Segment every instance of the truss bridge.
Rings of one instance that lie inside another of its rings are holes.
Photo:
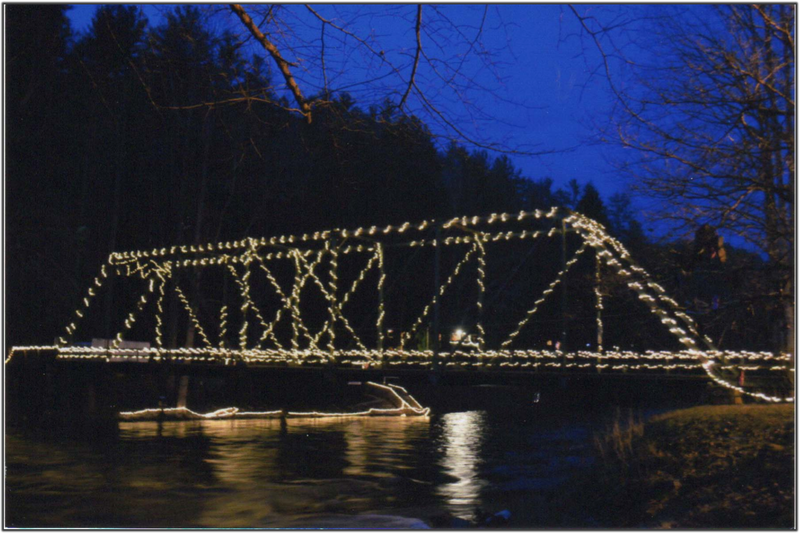
[[[363,369],[413,369],[442,372],[588,373],[614,375],[654,375],[707,379],[742,394],[766,401],[792,401],[782,388],[763,384],[781,382],[794,372],[792,355],[755,351],[719,351],[683,307],[664,290],[600,224],[580,214],[554,209],[327,231],[110,254],[54,346],[13,347],[5,363],[45,352],[65,361],[125,362]]]

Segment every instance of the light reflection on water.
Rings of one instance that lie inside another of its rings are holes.
[[[381,527],[381,523],[407,528],[420,522],[406,522],[410,516],[427,520],[445,511],[467,519],[486,501],[487,491],[494,490],[487,476],[500,468],[529,476],[541,461],[528,458],[549,453],[542,447],[541,429],[514,426],[514,438],[507,438],[510,424],[484,412],[471,411],[428,417],[325,419],[291,419],[283,427],[279,420],[216,420],[173,422],[120,422],[119,433],[103,440],[47,437],[12,432],[6,436],[6,526],[37,527],[359,527]],[[511,453],[525,465],[506,468]]]
[[[480,489],[486,484],[479,476],[480,450],[481,442],[485,429],[484,412],[470,411],[446,414],[442,417],[444,456],[441,463],[446,473],[456,477],[457,481],[444,484],[438,487],[438,492],[444,496],[448,507],[453,515],[465,518],[469,518],[479,503]]]

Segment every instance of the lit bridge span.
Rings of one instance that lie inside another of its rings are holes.
[[[55,346],[14,347],[6,360],[42,352],[55,353],[57,358],[119,362],[163,361],[177,364],[250,365],[368,369],[428,369],[432,371],[479,371],[630,373],[659,373],[691,377],[704,376],[724,387],[766,401],[792,401],[791,397],[760,388],[758,378],[780,378],[794,372],[791,354],[717,350],[711,340],[699,332],[697,324],[600,224],[580,214],[556,209],[344,230],[340,230],[110,254]],[[625,307],[656,320],[661,332],[674,343],[669,350],[621,349],[602,345],[609,334],[604,312],[619,292],[627,295]],[[551,258],[535,275],[537,282],[508,289],[532,257]],[[585,307],[580,324],[568,318],[568,306]],[[96,331],[105,331],[106,343],[86,343]],[[128,302],[122,313],[119,306],[107,302]],[[582,340],[575,342],[567,329]],[[503,305],[510,298],[517,306]]]

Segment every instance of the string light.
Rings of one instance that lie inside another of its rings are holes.
[[[722,351],[704,351],[686,350],[677,352],[663,351],[638,352],[610,349],[601,353],[593,351],[564,352],[557,350],[502,350],[437,352],[442,362],[488,369],[499,366],[518,366],[543,364],[558,369],[566,360],[566,368],[591,368],[621,370],[659,369],[663,370],[686,369],[702,370],[702,364],[694,363],[701,357],[721,366]],[[17,353],[53,352],[59,358],[70,359],[143,360],[168,356],[174,360],[217,362],[228,360],[240,360],[256,364],[289,364],[299,357],[303,366],[311,366],[328,363],[329,351],[320,349],[291,350],[281,349],[251,349],[243,350],[207,347],[203,348],[130,348],[30,346],[12,348],[7,363]],[[402,365],[410,368],[429,365],[433,357],[433,350],[374,349],[370,350],[340,350],[335,354],[341,364],[357,366],[374,361],[382,356],[393,366]],[[724,351],[725,356],[739,358],[743,363],[729,366],[733,370],[763,371],[790,370],[791,354],[774,355],[768,352]]]
[[[128,317],[125,320],[123,329],[119,332],[117,334],[111,345],[112,348],[118,348],[122,341],[123,333],[129,330],[135,322],[138,315],[144,307],[147,302],[149,294],[153,293],[154,287],[154,280],[152,277],[148,284],[148,291],[142,294],[137,302],[135,310],[129,313]]]
[[[358,276],[353,282],[349,289],[342,298],[340,302],[336,303],[335,307],[331,306],[334,316],[328,318],[318,333],[314,338],[314,343],[318,343],[321,337],[328,329],[335,318],[341,318],[344,322],[346,327],[352,333],[362,349],[366,349],[360,339],[351,328],[349,323],[343,314],[343,307],[349,300],[365,277],[367,273],[379,259],[378,254],[374,254],[368,261],[366,265],[360,272]],[[317,285],[321,287],[321,282]],[[323,295],[325,293],[323,286]]]
[[[429,227],[436,225],[436,221],[424,221],[416,226],[409,222],[396,226],[389,225],[381,230],[375,226],[368,228],[361,227],[350,230],[344,229],[337,229],[305,234],[299,237],[295,235],[284,235],[256,241],[262,245],[273,245],[285,243],[325,241],[334,236],[345,238],[351,235],[357,236],[365,234],[374,235],[380,232],[386,235],[395,233],[402,234],[408,230],[423,231]],[[256,239],[248,238],[240,241],[231,241],[194,246],[180,246],[142,251],[115,252],[110,255],[109,262],[114,265],[123,265],[130,261],[138,258],[161,257],[166,257],[170,255],[184,255],[206,253],[218,250],[234,250],[249,247]],[[532,212],[522,212],[516,217],[505,213],[501,214],[493,214],[483,217],[457,217],[442,223],[442,227],[446,229],[457,223],[467,226],[474,226],[482,223],[507,222],[513,218],[520,222],[526,218],[556,218],[559,214],[559,208],[554,207],[547,211],[536,210]],[[201,266],[193,262],[182,266]]]
[[[471,257],[477,250],[477,246],[473,245],[470,249],[456,266],[453,271],[444,284],[441,285],[438,292],[424,309],[422,313],[417,319],[409,331],[401,334],[400,348],[404,348],[405,344],[414,334],[432,308],[458,275],[462,267],[468,262]]]
[[[159,295],[156,304],[156,322],[155,331],[156,335],[155,340],[157,346],[161,347],[163,343],[162,336],[162,327],[163,323],[162,319],[163,313],[163,302],[165,295],[165,286],[168,280],[171,276],[171,262],[168,261],[164,263],[163,267],[156,264],[155,274],[160,280],[158,289],[159,291]]]
[[[424,408],[402,387],[391,385],[382,385],[372,382],[366,382],[367,385],[388,391],[395,400],[394,403],[399,406],[392,408],[371,408],[367,410],[354,412],[338,412],[332,413],[315,411],[301,412],[278,410],[258,412],[242,411],[235,407],[224,408],[205,414],[195,412],[185,407],[167,408],[151,408],[128,412],[120,412],[119,417],[124,420],[137,420],[157,418],[166,414],[199,419],[280,418],[335,418],[377,416],[428,416],[431,408]],[[398,391],[404,393],[405,397],[401,396]]]
[[[227,306],[223,305],[220,310],[220,335],[219,344],[220,348],[225,348],[226,344],[227,330]]]
[[[299,345],[297,341],[298,333],[299,328],[308,340],[312,348],[316,348],[316,344],[302,320],[299,306],[300,302],[300,295],[302,290],[309,278],[313,277],[318,280],[314,274],[314,270],[320,263],[323,257],[324,251],[318,251],[314,261],[310,263],[306,262],[302,254],[295,252],[294,256],[296,268],[296,273],[295,282],[290,300],[291,304],[291,312],[294,319],[292,325],[294,334],[292,340],[292,348],[298,351]],[[301,276],[302,268],[301,263],[306,266],[306,273]]]
[[[198,333],[206,346],[210,346],[212,345],[200,323],[188,300],[176,282],[173,287],[173,288],[182,304],[183,304],[195,329]]]
[[[630,255],[623,245],[608,235],[600,224],[574,212],[564,220],[569,221],[584,237],[593,247],[605,249],[608,253],[603,255],[607,265],[616,267],[617,273],[623,276],[630,277],[631,273],[623,268],[620,262],[614,258],[607,246],[611,247],[624,259],[632,264],[631,269],[646,280],[648,288],[655,290],[659,296],[657,299],[646,293],[644,288],[640,283],[632,282],[628,284],[649,307],[652,313],[659,315],[662,322],[668,319],[668,314],[655,303],[659,300],[670,305],[673,309],[673,314],[681,319],[695,337],[700,339],[711,348],[712,344],[707,336],[702,336],[698,333],[693,320],[684,312],[677,310],[677,302],[665,296],[663,288],[655,282],[649,279],[645,270],[633,264]],[[793,397],[777,397],[749,391],[716,374],[716,368],[723,368],[707,358],[697,347],[695,340],[687,335],[683,328],[672,326],[668,329],[685,346],[696,353],[706,374],[716,383],[734,391],[764,400],[773,402],[786,401],[793,401]]]
[[[333,335],[333,328],[336,319],[340,320],[356,342],[361,349],[366,349],[362,341],[350,325],[348,320],[342,314],[341,309],[334,296],[330,294],[321,281],[311,270],[311,278],[320,290],[323,295],[329,303],[329,307],[331,311],[332,320],[329,327],[326,332],[326,325],[322,328],[319,335],[311,341],[312,345],[316,346],[316,341],[323,332],[329,333],[330,342],[329,346],[333,353],[333,341],[335,337]]]
[[[108,276],[106,267],[106,263],[101,266],[101,272],[99,276],[95,277],[92,284],[87,291],[87,296],[83,298],[82,303],[83,305],[76,310],[76,314],[79,319],[83,317],[87,309],[89,308],[91,300],[96,294],[95,288],[100,289],[104,281]],[[65,329],[65,335],[57,340],[59,345],[66,346],[71,339],[73,334],[76,330],[79,320],[75,318]],[[111,258],[107,263],[111,264]]]
[[[244,324],[240,334],[240,345],[242,349],[246,349],[247,331],[247,310],[252,311],[256,316],[259,322],[266,331],[259,342],[259,346],[264,338],[271,333],[269,326],[265,321],[258,306],[255,303],[250,296],[250,285],[249,280],[251,272],[249,268],[250,261],[245,261],[245,274],[241,277],[232,265],[228,265],[230,271],[240,289],[240,293],[243,299],[242,314],[244,318]],[[276,338],[275,342],[280,346]]]
[[[478,258],[477,277],[478,289],[479,287],[478,297],[476,305],[478,310],[478,319],[476,325],[478,332],[478,348],[483,351],[486,334],[482,324],[483,308],[483,301],[485,292],[486,263],[485,258],[486,252],[483,244],[479,238],[476,242],[479,252]]]
[[[709,337],[700,334],[694,320],[635,262],[622,244],[608,234],[602,225],[578,213],[565,212],[555,207],[546,211],[492,214],[481,217],[457,217],[443,221],[428,220],[418,223],[331,230],[303,234],[195,245],[178,245],[167,248],[111,253],[56,345],[66,349],[108,274],[144,279],[146,288],[112,342],[112,348],[119,349],[123,333],[131,329],[158,284],[155,308],[155,350],[150,357],[174,356],[214,362],[239,360],[258,364],[287,363],[299,365],[324,363],[334,356],[349,365],[366,364],[385,359],[386,364],[430,366],[432,354],[404,349],[407,344],[464,266],[477,254],[477,350],[470,352],[438,353],[450,368],[471,366],[488,368],[495,364],[519,368],[557,368],[560,363],[575,369],[695,371],[699,367],[714,383],[768,401],[788,400],[745,389],[724,374],[742,370],[794,370],[787,354],[716,351]],[[498,230],[497,225],[528,220],[546,224],[561,219],[565,229],[583,238],[583,244],[497,351],[485,349],[486,334],[482,321],[486,283],[486,244],[513,240],[534,239],[559,233],[559,228]],[[595,306],[598,338],[597,351],[589,356],[527,350],[506,350],[588,246],[596,252]],[[200,268],[219,267],[233,275],[243,299],[235,322],[239,327],[238,351],[226,346],[229,309],[225,304],[220,309],[218,352],[214,352],[195,312],[175,282],[173,286],[205,346],[201,352],[174,352],[163,349],[163,304],[166,284],[172,275],[172,268]],[[384,349],[386,312],[382,294],[386,281],[384,267],[386,243],[376,239],[394,235],[406,240],[388,246],[468,246],[467,252],[408,331],[400,334],[400,350]],[[599,278],[601,266],[620,277],[686,350],[629,355],[621,350],[603,350],[603,299]],[[380,272],[376,288],[379,294],[376,325],[378,350],[368,349],[350,325],[342,309],[376,263]],[[300,296],[309,281],[320,290],[329,307],[324,327],[312,334],[304,323],[300,308]],[[251,293],[252,262],[256,262],[282,302],[271,323],[266,322]],[[341,254],[364,253],[372,255],[340,300],[338,265]],[[266,262],[283,259],[294,263],[295,275],[291,292],[282,289]],[[275,333],[275,328],[285,315],[290,315],[292,331],[291,349],[285,350]],[[337,350],[336,323],[340,321],[359,347],[355,350]],[[255,315],[263,329],[255,347],[249,346],[249,314]],[[468,234],[446,235],[430,240],[424,232],[433,227],[467,230]],[[105,355],[82,348],[83,352],[58,352],[58,357],[84,357],[102,360]],[[328,282],[324,284],[315,271],[328,254],[331,258]],[[323,351],[317,346],[327,334],[327,351]],[[371,240],[368,244],[346,242],[350,239]],[[268,339],[276,348],[263,348]],[[12,348],[6,362],[17,352]],[[241,275],[236,265],[244,267]]]
[[[386,277],[384,269],[384,253],[382,244],[378,244],[377,251],[379,274],[379,278],[377,288],[379,295],[379,301],[378,316],[376,324],[376,327],[378,335],[378,346],[382,349],[384,345],[384,333],[383,328],[385,316],[385,308],[383,298],[383,294],[385,279]],[[381,359],[383,356],[381,353]]]
[[[595,269],[595,284],[594,288],[595,296],[595,305],[597,313],[596,319],[597,333],[597,351],[602,353],[603,349],[602,342],[604,329],[603,328],[602,314],[603,306],[603,298],[601,290],[601,258],[596,254]]]
[[[348,329],[352,330],[340,310],[337,314],[336,301],[336,297],[338,277],[337,273],[338,265],[338,256],[335,246],[331,247],[329,241],[326,241],[325,245],[331,255],[329,274],[329,294],[325,294],[329,302],[330,325],[328,330],[329,338],[328,346],[333,357],[335,337],[335,327],[337,316],[344,321]],[[366,349],[359,338],[357,341],[362,349]],[[357,338],[354,331],[353,333],[354,337]]]
[[[319,289],[329,304],[329,318],[325,323],[319,333],[312,339],[312,344],[315,345],[324,333],[328,333],[329,337],[329,348],[332,354],[334,350],[333,344],[335,337],[333,330],[336,320],[340,320],[356,342],[361,349],[366,349],[362,341],[350,325],[348,320],[342,314],[340,305],[336,302],[335,295],[331,294],[325,287],[321,280],[312,272],[311,278]],[[331,285],[328,286],[334,288],[335,284]]]
[[[244,273],[240,280],[232,264],[228,266],[233,272],[234,276],[240,283],[242,298],[241,312],[242,320],[242,325],[239,333],[240,343],[240,347],[243,351],[247,346],[247,335],[249,324],[247,315],[250,308],[249,285],[250,270],[249,266],[251,261],[250,250],[248,250],[242,263],[244,269]]]
[[[162,334],[162,327],[163,301],[165,294],[164,288],[165,282],[163,279],[159,285],[159,295],[156,303],[157,309],[155,316],[156,320],[155,332],[156,334],[155,338],[156,346],[160,347],[163,345]]]
[[[562,280],[564,276],[577,261],[579,257],[586,249],[588,244],[584,243],[576,252],[572,259],[566,263],[565,268],[559,272],[554,280],[543,293],[542,297],[534,303],[534,307],[527,311],[526,315],[518,324],[516,328],[501,345],[504,348],[508,347],[518,335],[531,318],[536,312],[541,304],[545,301],[548,295],[554,292],[555,288]]]
[[[56,351],[60,348],[57,344],[56,346],[26,346],[12,347],[9,352],[8,356],[5,361],[5,364],[8,364],[17,353],[32,352],[36,353],[39,352]]]
[[[263,259],[259,257],[259,266],[265,273],[269,282],[270,282],[284,305],[280,308],[279,308],[272,323],[267,327],[259,340],[259,347],[268,337],[271,338],[278,348],[282,348],[282,346],[273,332],[275,324],[279,323],[283,311],[290,307],[289,301],[279,284],[265,264]]]

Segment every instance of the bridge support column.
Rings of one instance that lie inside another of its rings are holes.
[[[732,396],[732,403],[735,405],[742,405],[743,403],[743,399],[742,394],[738,391],[734,390]]]
[[[176,406],[180,408],[187,407],[187,402],[189,383],[189,376],[185,375],[180,377],[178,388],[178,392]]]

